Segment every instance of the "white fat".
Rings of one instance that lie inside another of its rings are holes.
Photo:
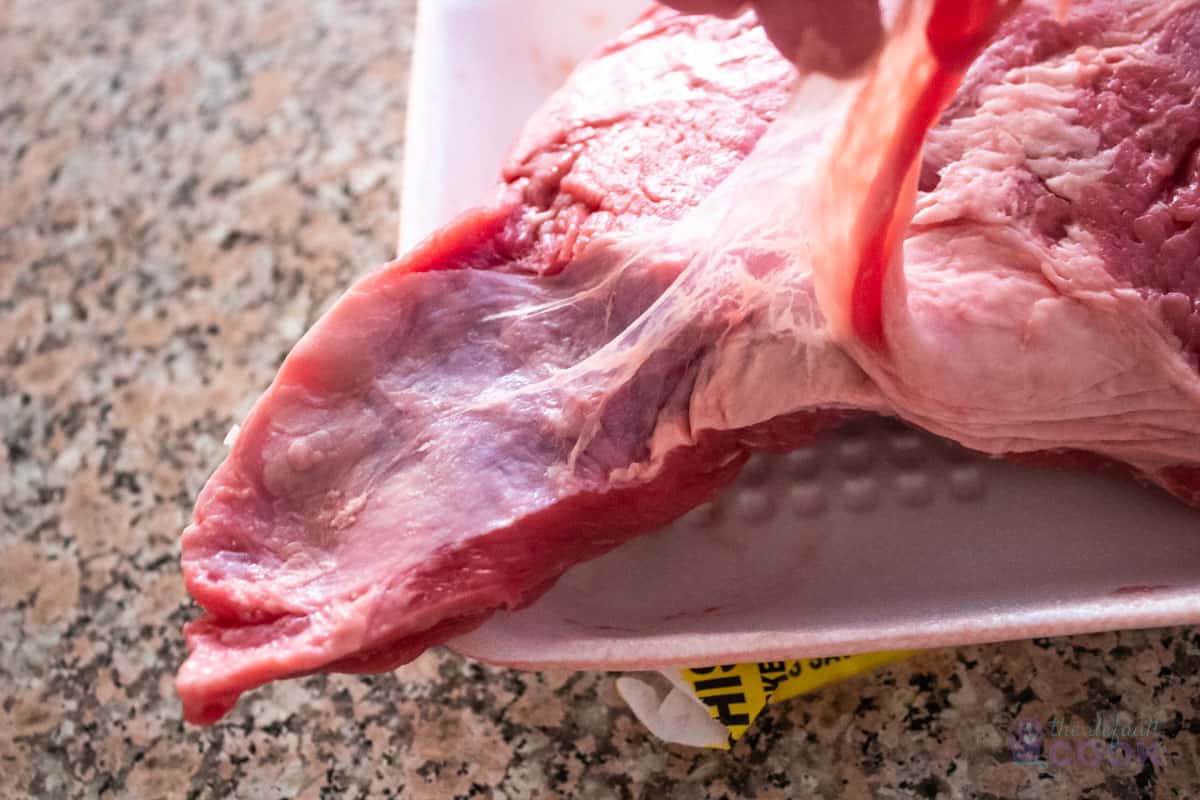
[[[839,158],[839,131],[863,123],[878,131],[880,150],[886,150],[895,112],[882,100],[863,102],[864,91],[897,98],[901,89],[862,79],[801,79],[792,102],[748,159],[703,204],[669,231],[672,243],[690,242],[696,251],[688,273],[659,301],[659,307],[726,308],[727,332],[700,366],[685,418],[666,408],[651,444],[651,457],[622,477],[653,475],[669,451],[707,429],[734,430],[808,408],[846,406],[893,413],[978,450],[999,454],[1058,448],[1084,449],[1146,467],[1193,461],[1200,447],[1200,380],[1152,304],[1114,283],[1090,234],[1075,228],[1053,246],[1031,236],[1020,198],[1023,181],[1037,180],[1067,201],[1079,201],[1087,187],[1111,169],[1115,153],[1102,149],[1099,134],[1081,123],[1071,101],[1096,64],[1145,57],[1143,49],[1114,36],[1108,47],[1070,53],[1050,62],[1011,71],[1002,82],[982,91],[979,111],[938,133],[966,153],[950,162],[937,189],[919,199],[909,240],[885,283],[886,353],[864,346],[839,323],[849,317],[847,285],[858,259],[845,211],[866,195],[879,164],[847,165]],[[657,337],[649,336],[640,345],[648,355]],[[1148,6],[1137,10],[1148,21],[1157,17]],[[783,268],[762,270],[772,260]]]

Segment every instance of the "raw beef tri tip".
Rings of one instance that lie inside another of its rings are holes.
[[[685,512],[735,476],[748,451],[735,431],[688,439],[676,420],[661,427],[681,445],[668,463],[638,476],[662,405],[682,413],[699,365],[684,353],[700,346],[698,331],[648,349],[640,364],[604,364],[598,353],[642,317],[686,263],[686,252],[622,271],[616,250],[586,247],[595,237],[653,231],[697,204],[742,161],[786,101],[795,72],[772,48],[750,15],[731,20],[680,16],[658,8],[597,53],[541,111],[518,144],[496,202],[459,218],[405,257],[364,278],[302,339],[243,424],[231,452],[204,489],[182,544],[187,587],[207,613],[186,628],[191,654],[176,682],[188,720],[211,723],[229,709],[241,692],[270,680],[320,669],[383,670],[485,619],[493,610],[530,602],[567,567]],[[789,424],[781,434],[800,444],[824,419]]]
[[[857,410],[895,414],[987,453],[1057,458],[1067,450],[1124,467],[1195,502],[1200,481],[1200,383],[1196,371],[1197,244],[1200,2],[1079,1],[1064,18],[1055,3],[942,2],[886,2],[889,31],[877,61],[861,74],[830,76],[795,75],[748,17],[720,21],[655,10],[581,68],[526,129],[495,202],[458,220],[412,253],[361,280],[297,345],[204,491],[182,545],[187,587],[207,612],[186,629],[191,654],[176,682],[188,720],[211,723],[230,708],[240,693],[270,680],[312,672],[385,670],[505,609],[532,601],[569,566],[682,514],[730,480],[753,448],[792,448]]]

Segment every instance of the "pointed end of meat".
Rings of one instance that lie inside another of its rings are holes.
[[[189,655],[176,677],[176,688],[188,722],[210,725],[232,708],[240,694],[274,680],[310,673],[359,650],[381,590],[377,587],[334,586],[322,600],[312,598],[337,561],[336,543],[321,526],[322,517],[305,516],[306,507],[270,494],[254,476],[253,459],[238,448],[216,472],[198,499],[193,522],[182,536],[182,567],[187,589],[206,613],[184,626]],[[254,425],[247,426],[253,437],[259,433]]]
[[[257,625],[249,625],[221,620],[211,614],[206,614],[184,626],[189,656],[177,673],[175,687],[183,705],[184,718],[189,722],[205,725],[214,723],[231,710],[242,693],[277,679],[308,674],[330,661],[330,654],[352,649],[339,647],[338,636],[345,636],[345,631],[325,630],[311,619],[303,617],[288,617]]]
[[[182,702],[184,719],[191,724],[210,725],[220,720],[235,705],[243,690],[242,686],[233,681],[222,649],[209,647],[209,641],[216,636],[214,624],[211,617],[206,615],[188,624],[185,628],[185,638],[191,655],[180,668],[175,681],[176,692]]]
[[[210,612],[185,625],[184,633],[189,655],[176,674],[175,689],[182,702],[185,720],[197,724],[210,724],[218,720],[234,706],[241,694],[275,680],[309,674],[358,651],[362,645],[371,610],[378,601],[378,592],[368,592],[356,597],[342,598],[308,614],[291,614],[260,622],[252,622],[234,617],[222,617]]]
[[[312,531],[291,507],[277,508],[278,499],[265,490],[259,462],[251,456],[251,440],[264,437],[263,427],[251,418],[229,457],[213,475],[197,500],[193,522],[181,535],[183,577],[188,591],[206,613],[184,626],[189,655],[175,679],[187,722],[213,724],[233,707],[241,693],[273,680],[310,671],[354,648],[358,641],[338,641],[354,633],[337,627],[335,613],[312,619],[304,588],[320,571],[321,550],[300,545],[313,543]]]
[[[407,256],[363,278],[294,348],[273,384],[246,419],[226,461],[214,473],[197,499],[193,520],[181,537],[182,569],[188,591],[206,613],[184,629],[190,655],[179,671],[175,685],[188,721],[208,725],[226,714],[241,693],[276,679],[299,675],[332,665],[359,652],[385,590],[367,569],[344,568],[356,558],[345,543],[358,537],[369,542],[371,531],[397,520],[374,517],[366,497],[341,491],[349,484],[364,484],[383,467],[371,459],[381,456],[380,438],[394,435],[360,389],[376,377],[381,354],[370,343],[398,330],[397,319],[403,319],[404,294],[394,287],[412,273],[467,266],[483,266],[503,256],[500,233],[512,210],[501,203],[470,212],[429,238]],[[385,625],[376,625],[375,657],[400,663],[406,659],[403,643],[390,643]],[[361,573],[358,583],[344,576]]]

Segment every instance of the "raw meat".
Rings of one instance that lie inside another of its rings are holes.
[[[845,344],[887,398],[887,403],[906,419],[978,450],[1000,454],[1079,450],[1121,462],[1194,504],[1200,484],[1200,390],[1196,358],[1200,228],[1193,224],[1200,209],[1200,93],[1200,4],[1193,2],[1074,2],[1066,25],[1029,3],[981,57],[944,119],[927,137],[920,192],[903,247],[903,268],[889,270],[880,299],[886,351],[865,349],[860,338],[846,338]]]
[[[658,9],[593,59],[530,124],[496,203],[462,218],[407,257],[361,280],[296,347],[202,495],[183,543],[187,587],[208,612],[187,628],[190,656],[176,681],[189,720],[209,723],[228,710],[242,690],[311,670],[384,670],[504,609],[530,602],[569,566],[689,510],[733,477],[751,449],[793,447],[857,410],[893,413],[988,453],[1087,450],[1196,501],[1200,397],[1194,348],[1196,164],[1200,15],[1195,3],[1075,3],[1069,20],[1057,21],[1050,7],[1031,3],[1003,25],[928,138],[925,133],[998,16],[993,3],[940,3],[928,27],[926,4],[889,6],[891,32],[877,69],[852,77],[805,76],[787,105],[792,73],[746,16],[732,21],[683,18]]]
[[[409,255],[359,282],[301,341],[243,425],[231,453],[203,491],[183,541],[183,567],[189,590],[208,613],[187,627],[190,655],[176,683],[189,720],[209,722],[226,712],[241,691],[269,680],[319,669],[380,670],[478,623],[494,609],[529,602],[569,565],[689,510],[735,476],[747,452],[736,432],[709,433],[642,480],[633,471],[645,455],[663,395],[681,412],[697,368],[685,353],[704,346],[703,318],[636,364],[598,355],[642,317],[687,263],[686,250],[622,269],[630,259],[613,249],[598,249],[579,259],[589,241],[602,234],[635,236],[675,219],[710,193],[749,152],[785,102],[794,74],[748,16],[730,20],[682,17],[659,9],[577,70],[568,86],[541,111],[518,146],[497,203],[460,218]],[[640,372],[622,392],[608,391],[590,376],[625,368]],[[815,425],[801,420],[779,430],[799,444]],[[628,477],[606,475],[621,460]]]

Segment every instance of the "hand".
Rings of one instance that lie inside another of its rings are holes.
[[[769,38],[782,53],[804,70],[816,70],[839,75],[853,72],[872,56],[882,40],[884,32],[878,0],[756,0],[752,3],[742,0],[662,0],[665,4],[687,13],[704,13],[729,16],[739,13],[742,8],[752,4]]]

